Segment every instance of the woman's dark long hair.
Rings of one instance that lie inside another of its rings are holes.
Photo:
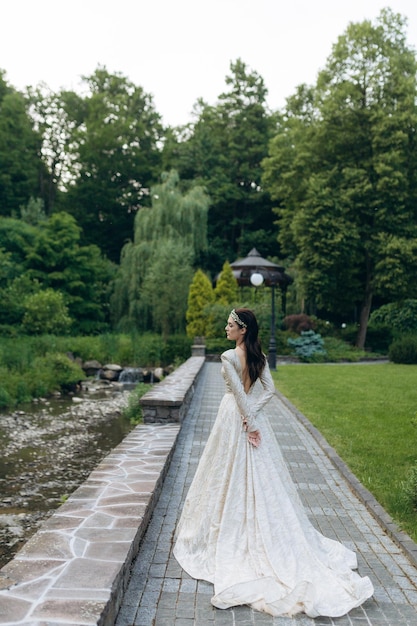
[[[238,316],[246,325],[246,332],[244,336],[244,341],[246,348],[246,356],[249,376],[252,384],[260,377],[265,366],[266,361],[265,356],[262,351],[261,345],[258,336],[259,329],[257,320],[254,314],[250,309],[244,308],[235,309],[235,311]]]

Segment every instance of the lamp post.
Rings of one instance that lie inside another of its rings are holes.
[[[238,260],[231,264],[231,268],[239,286],[245,286],[252,285],[256,287],[264,284],[271,287],[271,315],[270,338],[268,353],[268,359],[269,367],[274,370],[276,369],[276,348],[275,325],[275,287],[278,286],[282,289],[282,310],[285,316],[285,296],[288,285],[294,280],[289,275],[285,274],[284,268],[273,263],[263,258],[254,247],[245,259]]]

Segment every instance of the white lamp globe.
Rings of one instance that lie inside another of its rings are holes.
[[[256,287],[261,285],[264,281],[263,275],[261,273],[257,272],[254,273],[250,275],[250,283],[251,281],[252,285]]]

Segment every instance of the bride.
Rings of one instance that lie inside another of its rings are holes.
[[[236,342],[236,347],[222,353],[222,372],[226,385],[226,392],[221,402],[215,422],[188,493],[177,529],[174,555],[181,566],[193,578],[206,580],[214,584],[213,605],[220,609],[245,604],[275,616],[305,613],[310,617],[324,616],[337,617],[360,605],[373,594],[373,586],[368,577],[362,578],[352,570],[357,568],[356,555],[343,545],[320,534],[311,524],[304,510],[281,453],[264,408],[275,392],[274,384],[258,339],[258,324],[252,310],[241,308],[231,311],[226,327],[227,338]]]

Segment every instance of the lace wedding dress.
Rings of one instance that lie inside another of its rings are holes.
[[[287,468],[264,408],[276,391],[267,364],[261,377],[246,394],[242,385],[240,360],[234,349],[222,353],[222,371],[226,384],[226,392],[221,402],[217,417],[187,496],[177,529],[174,555],[181,566],[193,578],[206,580],[214,584],[213,606],[223,609],[244,604],[273,615],[292,615],[303,611],[309,616],[341,616],[362,603],[374,593],[370,578],[362,578],[352,570],[357,568],[356,554],[341,544],[323,536],[315,530],[308,519]],[[249,430],[259,429],[262,438],[258,449],[249,443],[242,425],[242,415],[248,418]]]

